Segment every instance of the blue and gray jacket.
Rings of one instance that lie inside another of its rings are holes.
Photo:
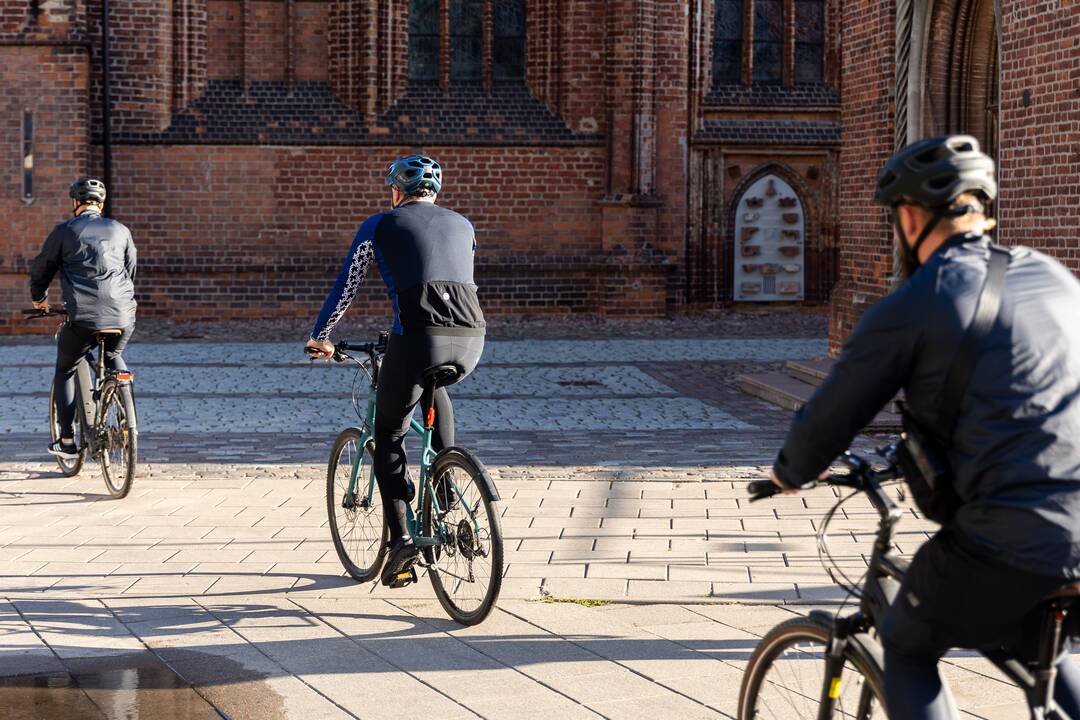
[[[372,259],[377,264],[393,308],[394,320],[392,333],[399,335],[483,335],[486,327],[474,284],[473,265],[476,245],[473,225],[460,214],[427,202],[411,202],[388,212],[380,212],[370,217],[360,226],[335,283],[320,312],[311,335],[314,340],[326,340],[349,306],[360,286]]]

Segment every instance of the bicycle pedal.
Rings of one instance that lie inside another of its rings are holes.
[[[406,569],[396,574],[391,580],[388,586],[392,589],[398,589],[419,581],[416,573],[414,567],[411,566]]]

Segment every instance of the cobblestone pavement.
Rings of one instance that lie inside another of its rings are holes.
[[[104,663],[117,672],[178,673],[193,705],[213,706],[228,717],[379,717],[401,713],[396,704],[372,702],[388,695],[452,717],[670,717],[732,717],[741,668],[761,633],[778,620],[844,599],[818,561],[815,534],[837,495],[826,489],[749,505],[744,481],[761,476],[783,438],[787,415],[733,389],[738,371],[824,354],[824,341],[812,339],[720,338],[695,340],[493,341],[477,373],[453,389],[461,443],[477,449],[499,486],[508,561],[499,611],[477,629],[449,626],[426,581],[393,592],[344,578],[325,525],[325,460],[335,432],[355,419],[349,398],[353,372],[299,359],[297,343],[142,343],[126,353],[138,379],[141,469],[129,498],[109,500],[96,466],[74,479],[62,478],[42,456],[50,357],[38,346],[0,346],[0,596],[0,675],[42,673],[74,678],[94,710],[68,716],[115,717],[79,677]],[[982,718],[1020,717],[1016,694],[979,659],[957,656],[947,667],[965,710]],[[845,504],[831,524],[830,547],[839,568],[856,578],[864,568],[877,517],[868,503],[858,498]],[[897,551],[909,556],[935,528],[908,509],[896,539]],[[58,702],[83,703],[77,693],[49,695]],[[21,690],[0,684],[0,706],[13,706],[3,699]],[[613,602],[600,608],[556,600]]]

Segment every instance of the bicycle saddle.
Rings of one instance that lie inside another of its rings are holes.
[[[95,335],[103,336],[106,335],[120,335],[123,333],[123,329],[119,328],[107,328],[103,329],[99,329],[95,331]]]
[[[1063,587],[1055,591],[1043,598],[1043,602],[1047,602],[1062,599],[1071,599],[1080,598],[1080,582],[1077,582]]]
[[[437,388],[456,383],[464,371],[457,365],[441,365],[426,370],[423,374],[423,378],[425,386],[432,385]]]

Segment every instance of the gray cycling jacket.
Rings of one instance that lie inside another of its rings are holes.
[[[56,226],[48,236],[39,254],[32,263],[30,275],[31,298],[37,302],[43,299],[54,276],[60,274],[62,299],[70,321],[95,328],[124,327],[134,322],[136,311],[133,282],[136,266],[136,250],[128,228],[114,220],[103,217],[95,211],[88,211]]]
[[[1027,248],[1012,248],[1012,260],[1005,277],[1002,306],[997,322],[983,345],[958,417],[950,458],[955,474],[957,491],[963,503],[952,525],[1006,564],[1042,575],[1080,579],[1080,281],[1057,261]],[[961,234],[949,240],[902,288],[871,306],[850,336],[832,373],[796,417],[774,469],[788,487],[798,486],[821,473],[901,388],[912,413],[924,427],[937,427],[945,380],[966,328],[971,322],[988,267],[989,238]]]

